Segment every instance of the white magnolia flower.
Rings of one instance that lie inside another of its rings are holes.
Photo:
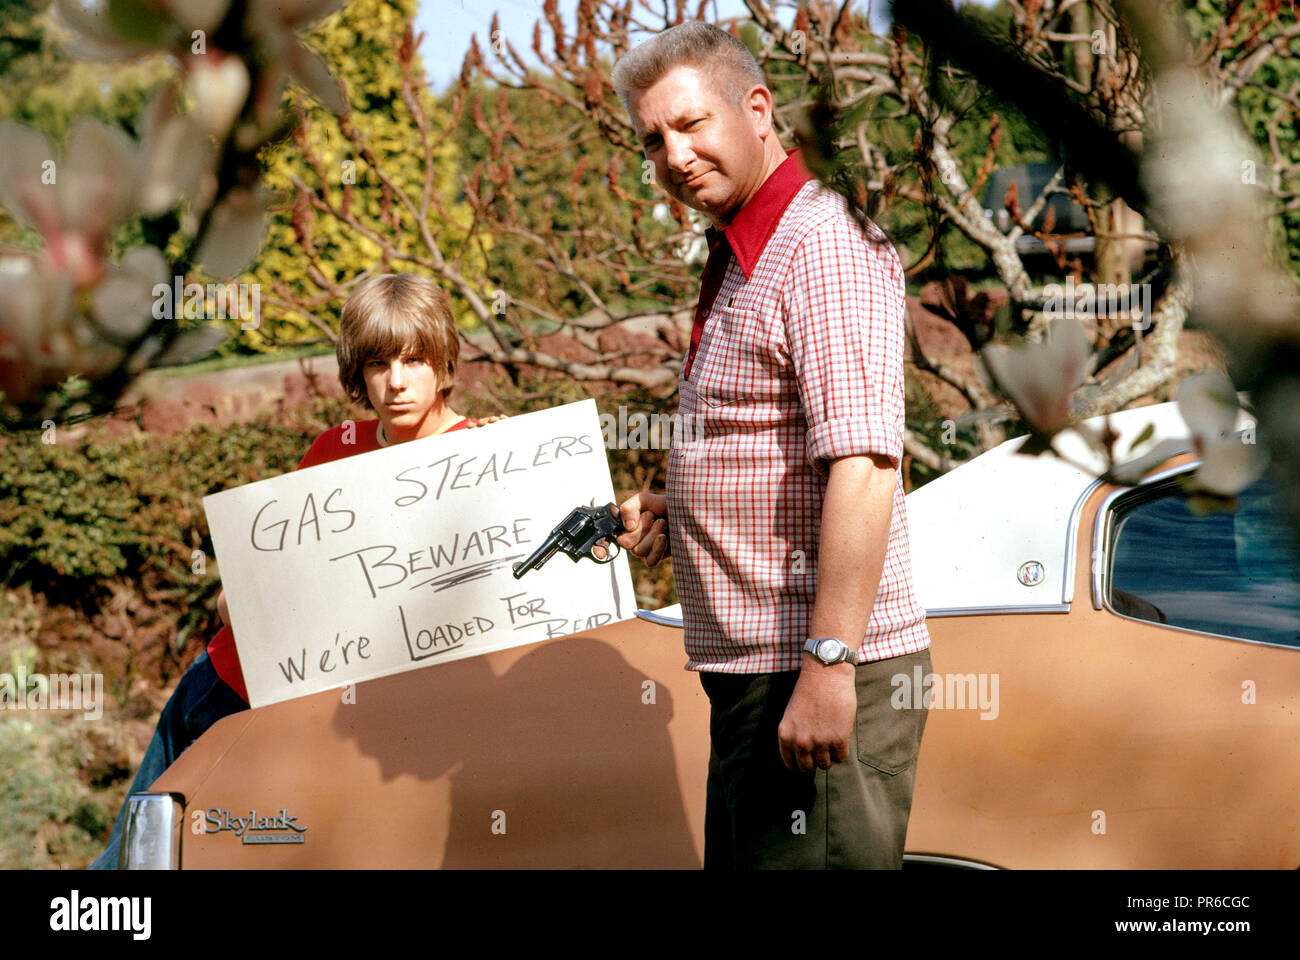
[[[125,19],[135,28],[129,37],[119,30],[117,24],[124,21],[114,15],[111,0],[102,0],[98,3],[81,0],[54,0],[49,10],[57,32],[62,31],[61,44],[69,55],[76,59],[101,60],[115,60],[139,56],[160,48],[159,39],[166,33],[166,20],[155,6],[141,4],[136,16]]]
[[[75,119],[60,157],[42,132],[10,121],[0,121],[0,202],[13,217],[41,234],[51,263],[65,272],[79,289],[94,286],[102,277],[105,244],[110,231],[119,223],[141,213],[153,217],[171,208],[182,193],[193,195],[201,175],[213,165],[212,143],[191,118],[174,114],[174,95],[168,91],[155,97],[143,113],[144,143],[136,143],[118,128],[86,115]]]
[[[0,388],[9,402],[26,403],[37,401],[48,388],[77,373],[89,378],[103,374],[121,358],[121,350],[102,341],[87,320],[75,311],[72,279],[48,257],[7,257],[0,269]]]
[[[77,58],[109,60],[133,57],[161,49],[179,50],[190,46],[196,30],[208,35],[219,27],[229,11],[232,0],[55,0],[50,9],[56,24],[71,32],[67,42],[68,52]]]
[[[1053,324],[1043,342],[1014,347],[992,344],[984,348],[982,356],[990,374],[1019,410],[1026,421],[1037,434],[1050,437],[1067,425],[1071,414],[1071,398],[1086,374],[1090,349],[1082,327],[1073,319],[1061,319]]]
[[[132,214],[140,169],[135,144],[120,130],[91,117],[81,116],[73,123],[63,156],[58,158],[47,138],[38,131],[8,121],[0,122],[0,201],[14,217],[42,234],[51,263],[67,272],[78,287],[92,286],[102,272],[102,251],[109,229]]]
[[[220,280],[237,274],[259,253],[262,244],[269,198],[262,188],[236,187],[228,193],[214,211],[211,224],[198,251],[197,260],[209,275]]]
[[[220,25],[225,18],[230,6],[230,0],[164,0],[163,4],[173,19],[188,32],[199,30],[209,33]]]
[[[172,85],[163,88],[146,107],[141,116],[142,141],[140,146],[142,175],[137,185],[136,204],[139,211],[147,216],[157,216],[170,209],[182,195],[195,198],[203,175],[214,167],[215,159],[214,144],[193,116],[176,114],[176,92]]]
[[[125,341],[130,340],[141,334],[152,319],[155,297],[153,292],[156,285],[167,283],[171,271],[162,253],[152,246],[136,246],[126,253],[121,263],[107,267],[105,278],[92,290],[91,301],[96,318],[113,335]]]
[[[219,139],[224,138],[242,110],[249,94],[250,80],[248,70],[242,58],[213,50],[202,55],[186,58],[187,70],[186,87],[194,102],[194,119],[203,130]]]
[[[54,0],[54,17],[70,36],[70,53],[84,58],[121,59],[164,49],[177,57],[185,71],[187,87],[196,104],[195,115],[204,129],[218,137],[225,137],[247,101],[251,83],[250,64],[260,67],[258,89],[253,92],[257,123],[239,134],[247,149],[253,149],[278,121],[282,92],[289,79],[294,79],[336,114],[348,109],[335,79],[319,56],[297,39],[296,32],[340,8],[345,0],[247,0],[240,40],[226,40],[227,52],[215,48],[212,35],[229,36],[232,0]],[[202,38],[202,53],[194,46]]]
[[[1236,432],[1239,404],[1235,388],[1227,377],[1217,371],[1207,371],[1187,377],[1180,383],[1176,396],[1179,410],[1192,435],[1193,445],[1202,462],[1193,479],[1194,486],[1198,489],[1217,496],[1232,497],[1256,480],[1267,466],[1267,459],[1254,441],[1253,433],[1238,437]]]
[[[258,98],[261,124],[266,125],[268,112],[278,110],[281,94],[290,77],[295,80],[335,114],[344,114],[348,109],[337,83],[320,57],[296,38],[297,31],[330,14],[343,5],[344,0],[249,0],[245,30],[248,36],[255,37],[266,53],[265,64],[268,72]]]

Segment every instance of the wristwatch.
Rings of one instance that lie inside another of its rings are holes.
[[[831,665],[855,659],[856,652],[838,639],[833,637],[807,639],[803,649],[807,652],[813,654],[822,664]]]

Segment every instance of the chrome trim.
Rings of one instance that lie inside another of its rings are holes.
[[[658,612],[644,609],[637,609],[635,615],[639,618],[648,622],[663,626],[684,629],[684,619],[663,615]]]
[[[1067,541],[1062,599],[1063,604],[1072,604],[1077,560],[1077,544],[1079,527],[1084,506],[1088,498],[1104,483],[1100,477],[1090,483],[1076,500],[1067,523]]]
[[[1143,488],[1195,469],[1201,464],[1199,459],[1184,464],[1168,468],[1144,478],[1136,484],[1119,488],[1111,492],[1099,506],[1094,522],[1094,531],[1092,551],[1091,589],[1093,609],[1100,610],[1104,608],[1103,600],[1106,584],[1106,546],[1109,542],[1113,512],[1112,507],[1116,500],[1133,494]]]
[[[180,855],[182,828],[184,821],[184,799],[180,794],[145,792],[131,795],[127,801],[124,828],[120,847],[118,868],[134,870],[180,870]]]
[[[926,617],[942,617],[1012,613],[1034,614],[1039,613],[1068,613],[1070,608],[1068,602],[1058,604],[1014,605],[1004,605],[940,608],[926,610]],[[659,625],[681,629],[685,626],[682,619],[663,615],[656,611],[637,609],[636,616],[641,619]]]
[[[1054,604],[1020,605],[1008,605],[957,607],[926,609],[926,618],[993,614],[1003,614],[1068,613],[1070,609],[1070,603]]]
[[[904,864],[913,863],[952,868],[974,870],[1002,870],[1003,868],[977,861],[964,858],[930,854],[918,854],[904,853],[903,858]]]
[[[1126,488],[1113,491],[1100,503],[1095,519],[1091,563],[1091,598],[1093,609],[1099,611],[1104,609],[1103,595],[1104,591],[1105,563],[1106,552],[1104,546],[1110,540],[1113,514],[1110,508],[1114,500],[1123,493],[1128,492]]]

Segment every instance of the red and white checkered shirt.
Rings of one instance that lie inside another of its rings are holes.
[[[794,150],[722,233],[710,230],[711,253],[697,315],[697,344],[679,380],[679,416],[670,451],[667,485],[669,523],[675,579],[684,618],[688,669],[735,673],[762,673],[799,669],[815,598],[820,521],[827,484],[827,461],[851,455],[884,454],[899,467],[904,423],[904,286],[902,269],[893,246],[874,223],[867,240],[841,197],[811,179]],[[858,663],[924,650],[930,643],[923,610],[913,590],[901,469],[898,473],[884,566]]]

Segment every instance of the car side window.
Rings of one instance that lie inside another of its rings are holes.
[[[1112,523],[1107,599],[1114,611],[1131,617],[1212,634],[1300,647],[1300,553],[1267,478],[1261,478],[1239,495],[1237,512],[1199,515],[1190,510],[1176,483],[1162,484],[1116,501]]]

